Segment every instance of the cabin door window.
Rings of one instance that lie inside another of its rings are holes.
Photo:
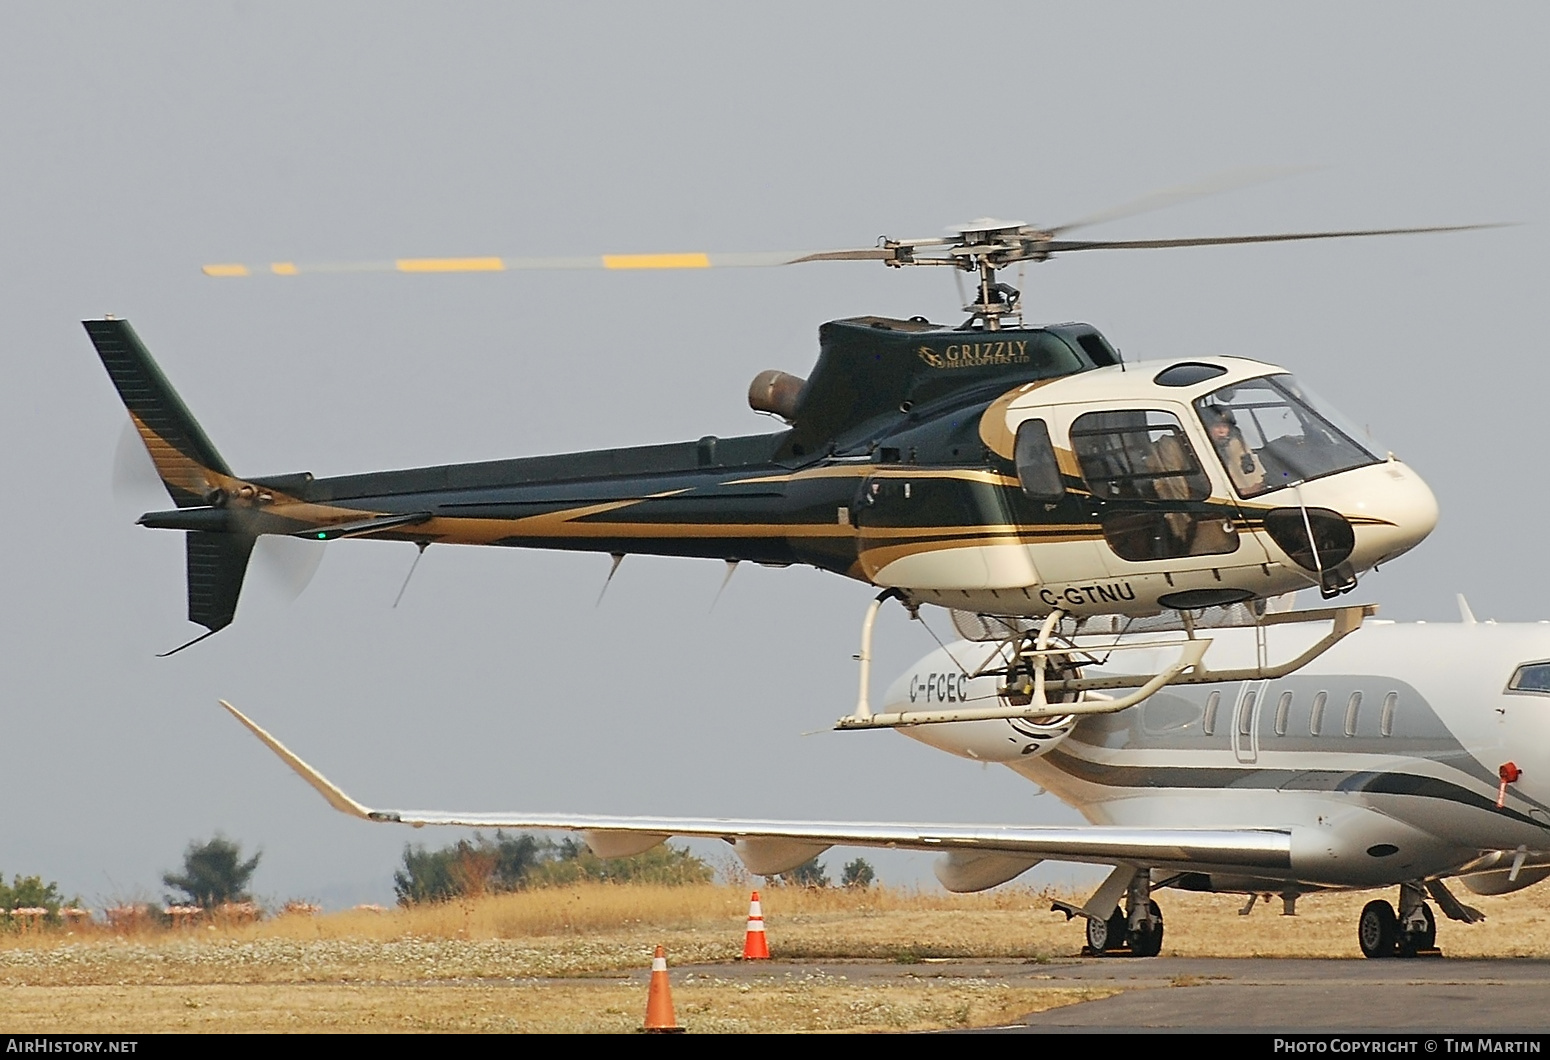
[[[1235,552],[1240,545],[1232,509],[1204,505],[1212,488],[1177,416],[1161,410],[1120,410],[1088,413],[1077,418],[1071,426],[1071,444],[1084,479],[1099,510],[1099,519],[1107,544],[1121,559],[1138,562]]]

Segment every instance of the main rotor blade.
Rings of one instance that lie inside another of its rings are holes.
[[[1452,232],[1507,227],[1507,222],[1467,225],[1388,229],[1269,234],[1265,235],[1141,240],[1091,241],[1067,241],[1055,240],[1035,245],[1040,250],[1051,254],[1094,249],[1146,249],[1264,243],[1353,237]]]
[[[1316,167],[1256,167],[1229,171],[1214,175],[1193,183],[1157,190],[1139,198],[1045,230],[1052,235],[1157,210],[1196,198],[1217,194],[1272,181],[1284,177],[1313,171]]]
[[[454,273],[532,270],[643,270],[766,267],[817,261],[862,260],[887,260],[897,253],[884,247],[837,250],[707,254],[702,252],[541,257],[406,258],[380,261],[329,263],[274,262],[267,265],[207,264],[201,268],[205,275],[218,278],[241,277],[267,273],[280,276],[313,274],[384,273]]]
[[[949,245],[952,239],[896,241],[884,246],[830,250],[708,254],[700,252],[549,257],[521,257],[407,258],[371,262],[315,263],[275,262],[268,265],[208,264],[201,269],[206,275],[219,278],[242,277],[266,273],[278,276],[363,273],[455,273],[536,270],[646,270],[766,267],[826,261],[880,261],[897,264],[961,265],[959,258],[915,255],[914,249]],[[1152,240],[1034,240],[1021,242],[1022,251],[1012,259],[1041,258],[1068,251],[1098,249],[1140,249],[1241,244],[1382,235],[1447,232],[1502,227],[1499,223],[1472,225]]]

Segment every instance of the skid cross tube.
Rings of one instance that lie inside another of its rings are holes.
[[[965,721],[1031,719],[1073,715],[1116,713],[1135,705],[1170,684],[1201,684],[1276,679],[1295,672],[1361,626],[1365,618],[1376,613],[1376,605],[1366,604],[1263,616],[1256,625],[1262,626],[1311,621],[1331,621],[1331,630],[1296,658],[1277,664],[1212,671],[1203,661],[1212,641],[1206,638],[1109,644],[1098,647],[1047,647],[1051,621],[1041,629],[1034,649],[1017,651],[1017,657],[1038,659],[1033,701],[1022,706],[1008,704],[1003,693],[997,706],[873,713],[867,699],[872,625],[886,593],[873,602],[864,625],[862,689],[856,712],[835,722],[835,730],[886,728]],[[1179,654],[1173,663],[1155,674],[1043,680],[1043,660],[1049,657],[1178,646]],[[1062,693],[1077,693],[1078,701],[1050,703],[1047,696]],[[1103,693],[1111,689],[1134,689],[1116,699]]]

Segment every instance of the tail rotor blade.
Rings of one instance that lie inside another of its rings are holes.
[[[262,568],[264,579],[274,588],[275,594],[288,603],[294,601],[307,588],[321,563],[326,547],[325,543],[291,537],[267,535],[259,538],[254,550],[254,560]]]
[[[117,441],[111,477],[112,493],[116,504],[127,509],[133,507],[139,512],[166,506],[167,496],[155,467],[133,423],[126,419]]]

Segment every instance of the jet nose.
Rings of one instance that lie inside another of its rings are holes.
[[[1369,482],[1350,511],[1356,541],[1351,560],[1359,570],[1386,562],[1408,551],[1426,538],[1436,526],[1439,514],[1437,498],[1421,477],[1407,466],[1392,458],[1383,464],[1364,470]]]

